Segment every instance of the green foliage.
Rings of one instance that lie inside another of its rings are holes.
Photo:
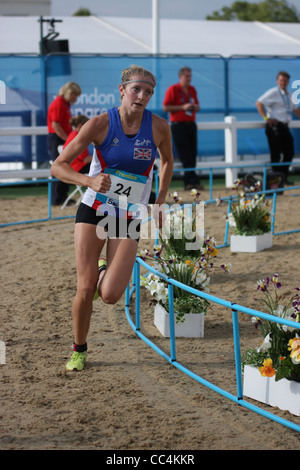
[[[165,217],[163,227],[159,234],[161,246],[163,245],[167,256],[171,256],[196,258],[200,256],[201,242],[203,239],[204,234],[201,230],[204,223],[204,205],[200,200],[200,193],[196,189],[192,189],[191,194],[193,197],[193,202],[191,206],[185,206],[182,201],[182,198],[178,196],[177,191],[170,194],[174,201],[172,209]]]
[[[271,231],[270,208],[270,201],[265,200],[264,194],[260,196],[256,193],[260,190],[260,182],[256,183],[255,187],[251,188],[246,194],[245,190],[245,186],[242,180],[236,180],[234,189],[236,189],[238,198],[237,202],[232,204],[231,212],[229,215],[229,223],[236,235],[242,235],[246,236],[255,235],[260,235]]]
[[[250,365],[257,368],[262,366],[264,361],[264,360],[268,358],[268,354],[264,351],[262,352],[255,349],[247,349],[244,354],[243,354],[241,359],[242,361],[242,368],[244,369],[245,364],[246,365]]]
[[[241,21],[250,21],[273,22],[300,22],[300,15],[294,6],[288,4],[286,0],[266,0],[256,3],[249,3],[245,1],[236,1],[229,7],[222,7],[220,12],[215,10],[211,15],[206,16],[206,20]]]
[[[263,338],[263,342],[257,349],[247,349],[242,359],[243,366],[246,364],[256,367],[262,367],[265,359],[271,359],[276,382],[284,378],[300,382],[300,358],[299,335],[300,331],[295,327],[288,326],[272,321],[253,317],[252,320],[255,324],[256,328],[260,331]],[[291,321],[299,322],[300,310],[300,303],[299,288],[294,289],[298,292],[292,295],[282,306],[283,295],[278,293],[281,288],[281,284],[278,279],[278,275],[274,274],[271,278],[257,281],[257,289],[262,295],[255,300],[263,304],[265,312],[273,316]]]
[[[236,224],[235,235],[243,235],[247,236],[252,235],[259,235],[270,232],[271,228],[271,223],[268,217],[269,211],[263,207],[256,206],[252,208],[252,210],[246,209],[248,210],[238,212],[238,210],[236,209],[232,211],[233,217],[235,218]]]
[[[91,16],[91,13],[89,9],[85,8],[80,8],[75,12],[74,11],[73,16]]]
[[[184,317],[185,313],[202,313],[206,314],[209,306],[209,302],[196,296],[186,293],[186,294],[176,298],[174,298],[174,312],[176,315],[176,322],[184,322]],[[184,292],[186,291],[181,291]]]
[[[284,358],[283,358],[280,363],[276,371],[275,380],[276,381],[280,380],[284,378],[298,382],[300,382],[300,367],[293,363],[291,358],[292,357],[288,356]]]

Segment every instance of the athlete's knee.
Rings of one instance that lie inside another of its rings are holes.
[[[96,283],[92,282],[89,283],[85,282],[83,283],[78,283],[77,286],[77,295],[83,299],[85,299],[93,297],[97,286],[96,287]]]
[[[116,304],[120,298],[122,294],[121,292],[121,294],[116,290],[101,290],[101,297],[104,303],[109,304]]]
[[[109,296],[104,296],[102,295],[101,297],[104,303],[109,304],[116,304],[120,297],[117,297],[113,295]]]

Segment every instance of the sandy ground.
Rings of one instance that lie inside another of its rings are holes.
[[[0,366],[0,450],[41,449],[120,450],[290,450],[299,449],[299,434],[233,403],[190,378],[167,362],[135,335],[126,318],[123,297],[116,305],[108,306],[99,301],[95,302],[88,343],[89,355],[86,369],[80,373],[65,373],[65,364],[70,355],[73,336],[70,310],[76,284],[73,242],[74,219],[1,227],[1,316],[0,339],[6,344],[6,363]],[[285,291],[292,292],[293,287],[300,286],[299,256],[300,252],[300,233],[274,237],[272,249],[255,254],[232,254],[229,247],[220,250],[216,263],[231,262],[233,267],[230,274],[216,272],[212,278],[211,293],[236,303],[255,308],[256,280],[278,272]],[[176,343],[177,360],[194,372],[231,393],[236,393],[231,312],[213,304],[205,319],[205,337],[201,339],[178,339]],[[1,222],[47,217],[47,198],[26,197],[18,200],[1,200]],[[279,197],[275,231],[300,227],[299,192],[295,190]],[[155,343],[169,354],[169,340],[162,337],[153,324],[153,306],[144,288],[141,309],[142,331]],[[218,243],[223,243],[226,207],[207,206],[205,213],[206,232],[216,237]],[[260,337],[253,327],[249,316],[240,314],[241,350],[259,345]],[[285,412],[268,408],[280,416],[300,424],[300,419]],[[75,207],[62,211],[59,207],[52,211],[54,216],[75,213]],[[141,241],[140,246],[152,246],[152,241]],[[202,198],[206,199],[209,195],[203,191]],[[214,196],[225,194],[220,190]]]

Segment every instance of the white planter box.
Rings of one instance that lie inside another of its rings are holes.
[[[268,248],[272,248],[272,233],[270,232],[261,235],[249,236],[231,235],[230,247],[232,252],[258,252]]]
[[[244,367],[244,380],[243,389],[244,396],[251,398],[271,406],[277,407],[282,410],[286,410],[293,414],[293,415],[300,416],[300,382],[290,381],[286,379],[282,379],[276,382],[274,377],[263,377],[257,368],[247,365]]]
[[[185,315],[185,322],[176,323],[176,314],[174,314],[175,328],[175,337],[204,337],[204,313],[190,313]],[[164,337],[170,337],[169,318],[169,314],[160,304],[156,304],[155,308],[154,317],[154,324],[160,332]]]

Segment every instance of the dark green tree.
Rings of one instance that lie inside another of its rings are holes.
[[[73,16],[90,16],[91,14],[90,10],[86,8],[79,8],[74,14],[73,12]]]
[[[288,4],[286,0],[265,0],[258,3],[249,3],[245,1],[236,1],[229,7],[222,7],[220,11],[215,11],[210,15],[205,16],[207,20],[214,20],[233,21],[233,20],[244,21],[279,22],[300,22],[300,14],[294,6]]]

